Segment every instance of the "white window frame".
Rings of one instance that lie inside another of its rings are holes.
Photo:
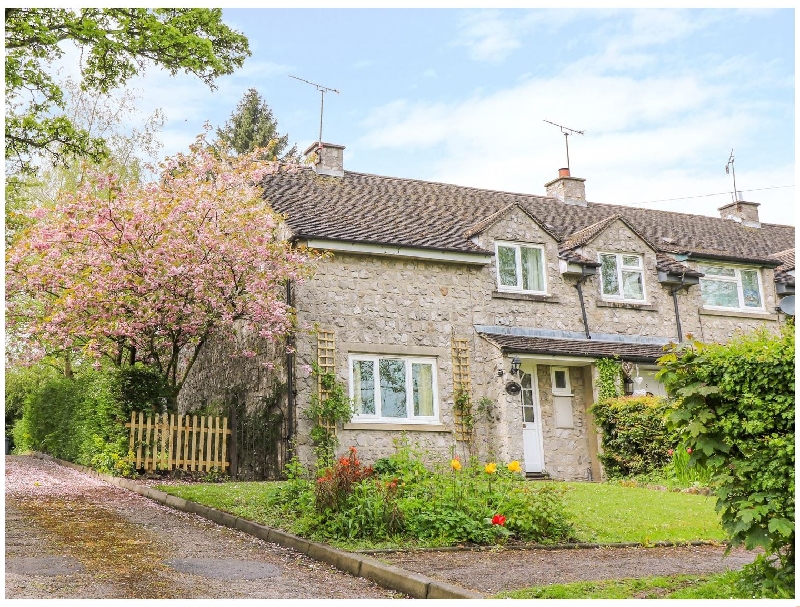
[[[373,363],[373,375],[375,382],[375,414],[354,414],[351,421],[360,423],[393,424],[439,424],[440,412],[438,393],[437,362],[436,357],[428,357],[408,356],[389,354],[349,354],[348,360],[349,394],[351,399],[355,398],[353,365],[354,361],[367,361]],[[381,402],[379,370],[379,361],[382,359],[402,360],[405,364],[406,380],[406,417],[385,417],[381,415]],[[432,372],[433,416],[415,416],[413,412],[413,374],[412,363],[431,365]]]
[[[568,367],[551,367],[551,384],[552,394],[556,396],[573,396]],[[565,388],[556,388],[556,371],[563,371],[565,375]]]
[[[502,291],[535,294],[547,294],[548,285],[547,274],[546,251],[544,245],[520,242],[502,241],[495,241],[495,256],[498,291]],[[544,290],[532,290],[523,288],[522,263],[522,259],[521,248],[538,249],[541,251],[541,270]],[[505,285],[501,283],[500,263],[499,250],[501,246],[507,248],[513,248],[515,252],[516,271],[517,281],[517,285]]]
[[[765,296],[762,278],[762,273],[760,267],[725,264],[709,262],[711,263],[698,263],[698,270],[702,272],[709,266],[734,270],[736,274],[732,277],[712,275],[707,275],[700,278],[701,295],[701,299],[704,309],[741,312],[765,312]],[[702,297],[703,282],[711,282],[709,281],[736,283],[737,291],[738,307],[712,305],[706,304]],[[744,305],[744,292],[741,274],[741,270],[750,270],[756,272],[761,305],[758,307]]]
[[[647,299],[647,293],[645,275],[644,255],[636,252],[624,252],[600,251],[598,254],[598,260],[601,264],[599,268],[600,289],[601,299],[609,301],[614,301],[634,303],[646,303]],[[616,266],[617,282],[619,290],[619,295],[613,295],[605,293],[603,289],[603,276],[602,255],[612,255],[616,257]],[[622,276],[623,271],[631,272],[638,271],[642,277],[642,299],[632,299],[624,297],[624,292]],[[639,267],[627,266],[622,263],[624,256],[635,256],[639,259],[640,263]]]

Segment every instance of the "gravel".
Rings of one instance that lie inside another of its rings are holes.
[[[63,598],[82,599],[105,598],[203,598],[380,599],[404,597],[362,578],[354,577],[288,549],[215,524],[193,514],[179,512],[148,499],[50,461],[26,456],[5,456],[5,503],[6,507],[5,550],[6,567],[5,598]]]

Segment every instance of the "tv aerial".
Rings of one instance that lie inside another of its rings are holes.
[[[731,151],[728,161],[725,166],[726,174],[732,174],[734,191],[733,194],[733,201],[736,202],[740,201],[741,197],[741,193],[736,189],[735,170],[734,165],[735,157],[734,159],[733,148]]]
[[[583,131],[577,130],[552,122],[548,120],[542,120],[560,128],[562,133],[565,137],[566,153],[567,163],[566,168],[569,169],[570,168],[569,157],[568,136],[574,134],[578,134],[583,135],[586,133]]]
[[[320,122],[319,135],[318,143],[322,143],[322,127],[323,121],[324,99],[324,94],[327,92],[334,92],[338,94],[340,93],[338,90],[315,83],[295,76],[289,75],[289,77],[306,83],[316,87],[321,94]]]

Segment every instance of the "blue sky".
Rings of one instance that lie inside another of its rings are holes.
[[[569,137],[572,176],[586,178],[587,200],[718,216],[717,208],[731,200],[732,180],[724,169],[733,148],[737,186],[746,200],[760,203],[761,221],[794,225],[794,104],[794,10],[704,9],[659,10],[513,9],[224,9],[225,22],[248,36],[253,54],[238,73],[221,79],[215,92],[187,76],[171,77],[152,68],[132,85],[141,89],[141,111],[163,108],[167,121],[162,135],[165,155],[185,149],[207,120],[214,126],[224,123],[248,87],[256,87],[273,110],[280,129],[302,150],[318,138],[320,95],[313,87],[288,77],[294,75],[341,91],[325,94],[324,141],[345,145],[345,168],[349,170],[541,195],[566,161],[564,137],[548,120],[586,133]]]

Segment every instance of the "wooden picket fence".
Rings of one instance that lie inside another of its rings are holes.
[[[131,418],[131,422],[126,424],[130,431],[130,449],[135,455],[135,467],[146,471],[182,469],[188,471],[210,471],[215,469],[221,472],[227,472],[230,466],[228,446],[228,438],[231,434],[227,417],[199,416],[168,414],[149,416],[145,419],[142,412],[133,412]]]

